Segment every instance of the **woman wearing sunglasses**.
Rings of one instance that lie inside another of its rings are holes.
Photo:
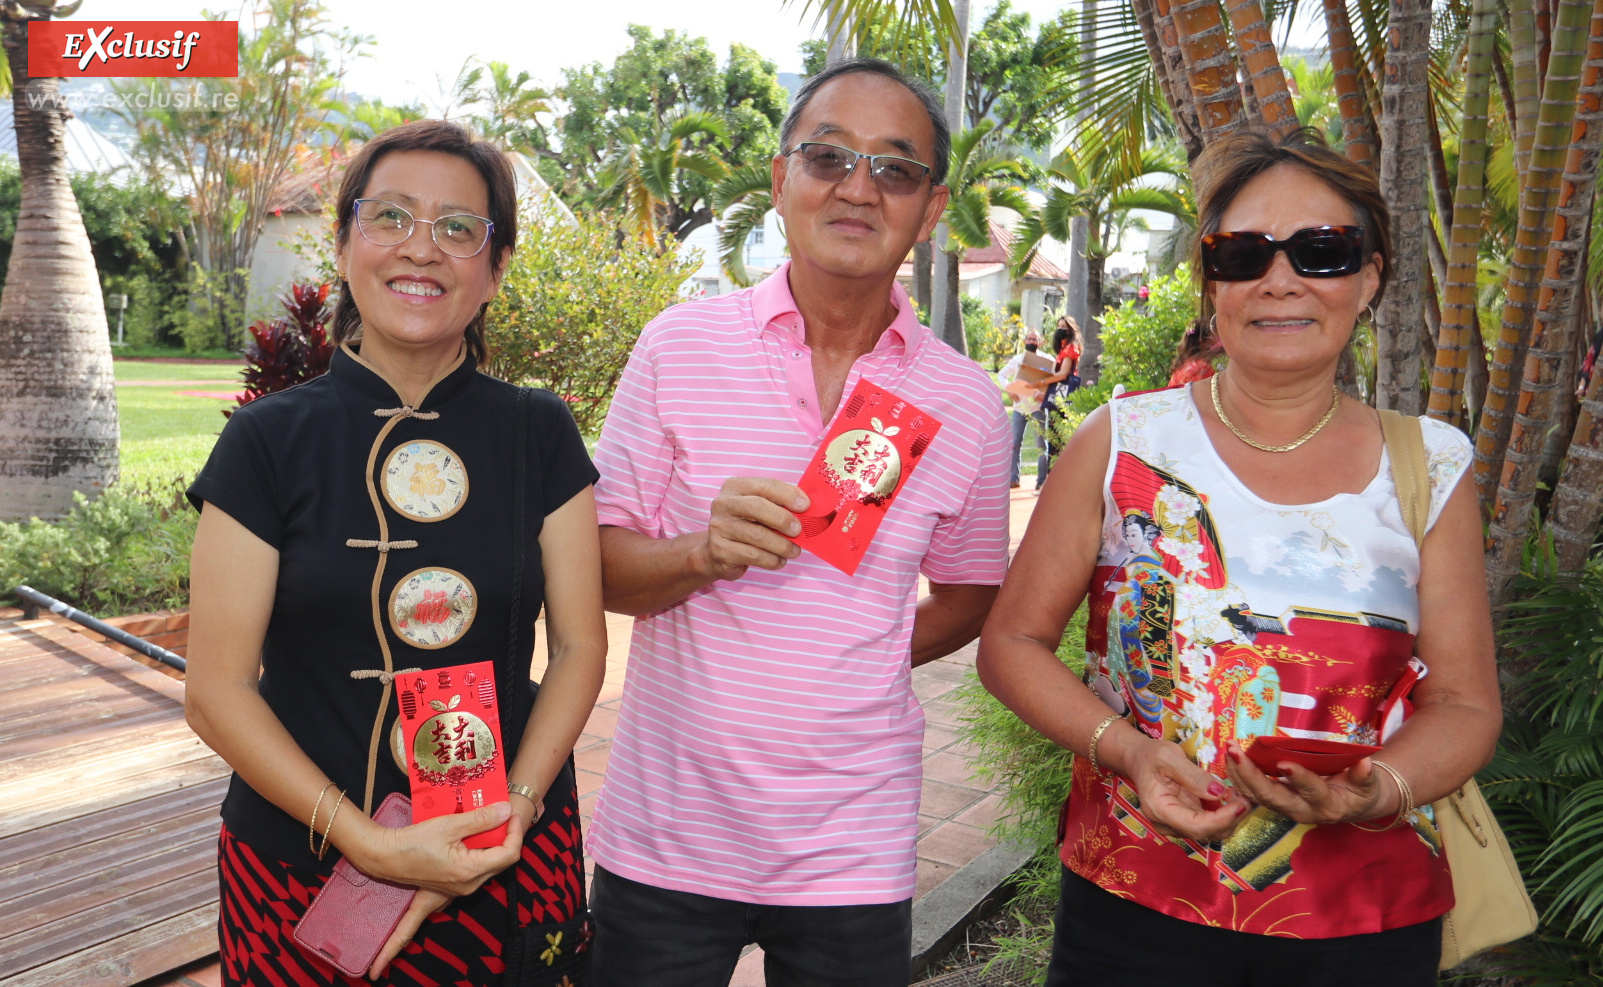
[[[545,967],[540,953],[569,958],[578,942],[584,876],[574,775],[566,763],[602,683],[606,645],[592,467],[570,413],[555,394],[512,386],[476,370],[485,357],[483,315],[515,246],[516,200],[512,171],[503,153],[451,123],[419,121],[383,133],[350,160],[338,199],[337,268],[342,281],[331,330],[339,346],[325,376],[236,410],[188,495],[201,512],[193,553],[188,711],[191,725],[236,771],[222,810],[220,950],[225,984],[356,984],[293,935],[309,905],[342,886],[330,875],[341,856],[363,874],[418,889],[396,927],[353,904],[344,930],[315,937],[384,985],[501,984],[508,964]],[[411,790],[404,761],[422,759],[464,784],[497,762],[506,770],[507,794],[477,803],[457,787],[457,812],[388,830],[372,819],[387,796]],[[495,745],[485,722],[450,717],[468,690],[481,702],[490,683],[454,666],[492,661],[502,743]],[[537,699],[530,682],[535,625],[544,604],[549,661]],[[469,848],[464,841],[505,824],[499,846]],[[423,745],[396,744],[403,714],[413,723]],[[552,955],[545,931],[565,944]]]
[[[1336,390],[1337,362],[1384,289],[1390,253],[1389,216],[1374,178],[1303,130],[1279,142],[1251,130],[1214,143],[1198,161],[1203,315],[1229,362],[1218,375],[1180,387],[1118,398],[1089,417],[1067,446],[982,635],[978,664],[984,684],[1031,725],[1077,755],[1062,830],[1063,881],[1049,985],[1434,985],[1443,916],[1454,901],[1430,806],[1489,760],[1501,722],[1468,441],[1457,430],[1423,422],[1430,487],[1429,529],[1420,551],[1403,521],[1376,411]],[[1054,656],[1065,624],[1084,599],[1089,603],[1083,681]],[[1312,770],[1285,747],[1325,747],[1341,756]]]

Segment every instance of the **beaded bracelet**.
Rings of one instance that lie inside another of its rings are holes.
[[[1097,756],[1098,745],[1103,734],[1112,724],[1123,717],[1115,713],[1108,716],[1098,724],[1092,733],[1088,751],[1089,761],[1094,771],[1100,772],[1101,768]]]

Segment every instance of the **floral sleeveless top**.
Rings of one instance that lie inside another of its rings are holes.
[[[1125,396],[1112,401],[1113,441],[1104,485],[1105,517],[1101,550],[1091,589],[1085,679],[1101,698],[1148,735],[1178,744],[1199,765],[1224,780],[1226,741],[1248,746],[1261,735],[1379,744],[1386,700],[1409,667],[1418,620],[1419,555],[1399,509],[1387,458],[1365,490],[1306,505],[1269,504],[1247,489],[1216,454],[1189,391],[1184,387]],[[1349,825],[1305,826],[1259,806],[1227,841],[1212,844],[1158,835],[1142,816],[1138,795],[1124,780],[1077,757],[1061,855],[1067,868],[1109,891],[1182,920],[1258,934],[1319,938],[1376,932],[1434,919],[1454,904],[1450,876],[1429,806],[1415,813],[1409,825],[1375,833]],[[1431,525],[1471,461],[1470,443],[1457,429],[1426,419],[1423,426],[1431,486]]]

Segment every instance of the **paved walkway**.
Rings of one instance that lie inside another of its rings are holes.
[[[974,778],[969,763],[969,749],[958,737],[960,710],[950,694],[965,681],[974,663],[975,646],[971,644],[957,653],[913,670],[913,689],[925,707],[927,724],[924,745],[924,776],[920,806],[916,897],[920,898],[994,845],[987,831],[997,816],[1000,799],[993,787]],[[588,827],[609,758],[622,696],[633,618],[608,613],[609,650],[606,677],[596,705],[575,750],[582,821]],[[1017,547],[1037,501],[1027,476],[1025,488],[1012,491],[1010,552]],[[147,984],[143,987],[214,987],[221,984],[214,961]],[[762,987],[762,951],[753,949],[742,959],[731,987]],[[535,656],[544,656],[543,641],[537,638]],[[537,657],[534,678],[543,671],[543,659]],[[543,639],[543,620],[538,628]]]

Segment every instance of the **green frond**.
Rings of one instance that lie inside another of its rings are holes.
[[[763,225],[766,215],[772,208],[771,195],[765,192],[749,191],[735,206],[725,206],[719,227],[718,246],[721,266],[730,279],[743,287],[751,285],[753,280],[744,263],[745,246],[752,231]]]
[[[759,193],[768,196],[771,200],[772,174],[770,165],[767,161],[740,166],[730,171],[713,190],[712,201],[714,211],[721,214],[733,205],[748,196]]]
[[[991,242],[989,230],[990,210],[990,198],[983,189],[973,188],[951,199],[946,210],[945,217],[951,236],[964,248],[977,249],[989,246]]]

